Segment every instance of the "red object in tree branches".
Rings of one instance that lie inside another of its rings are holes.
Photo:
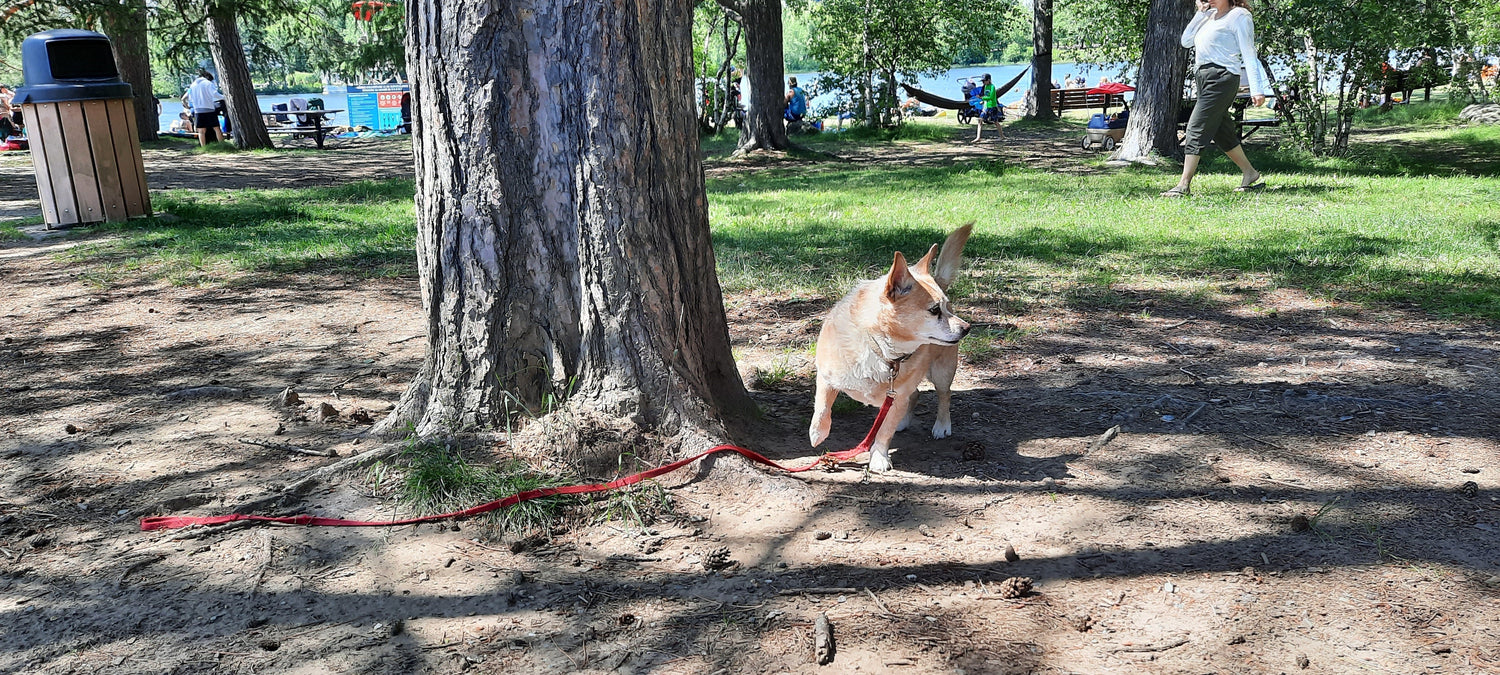
[[[387,7],[388,3],[377,0],[357,0],[350,5],[357,20],[366,21],[370,21],[374,19],[375,14]]]

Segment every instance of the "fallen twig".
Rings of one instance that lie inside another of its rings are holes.
[[[893,614],[890,610],[867,586],[864,590],[876,605],[886,614]]]
[[[1284,446],[1268,441],[1259,438],[1248,434],[1242,434],[1247,438],[1271,447],[1282,450],[1288,450]]]
[[[1104,432],[1091,444],[1087,452],[1091,453],[1097,451],[1109,443],[1118,436],[1121,430],[1120,425],[1115,425]]]
[[[834,645],[831,633],[831,625],[826,613],[821,613],[814,624],[814,644],[816,660],[819,665],[825,665],[831,662],[834,656]]]
[[[121,588],[126,578],[132,573],[148,565],[159,561],[165,558],[165,555],[159,554],[149,555],[131,564],[120,574],[115,583],[115,589]]]
[[[258,589],[262,582],[265,574],[271,563],[273,552],[273,534],[268,530],[262,530],[264,544],[261,563],[250,590],[251,595],[258,593]]]
[[[1201,412],[1208,407],[1209,403],[1202,403],[1180,421],[1182,425],[1186,425]]]
[[[404,442],[394,442],[310,471],[298,480],[283,488],[282,493],[302,494],[329,478],[342,472],[363,467],[389,458],[397,454],[407,447]]]
[[[425,337],[425,334],[420,334],[403,338],[389,342],[388,344],[393,345],[400,344],[412,340],[423,337]]]
[[[336,452],[332,450],[314,450],[308,449],[282,442],[267,440],[258,440],[246,438],[238,438],[238,442],[245,444],[290,452],[322,457],[334,457],[338,456]]]
[[[853,594],[858,592],[858,588],[846,587],[808,587],[804,588],[796,588],[782,589],[778,591],[778,595],[799,595],[803,594],[818,595]]]
[[[1128,652],[1137,652],[1137,653],[1166,651],[1184,645],[1190,641],[1184,637],[1170,640],[1156,645],[1128,646],[1121,647],[1110,650],[1111,653]]]
[[[201,538],[239,529],[250,526],[254,521],[240,520],[227,523],[222,525],[197,528],[191,526],[173,535],[161,540],[162,543]]]

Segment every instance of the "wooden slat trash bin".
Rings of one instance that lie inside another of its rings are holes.
[[[152,213],[139,144],[131,86],[120,79],[107,37],[89,30],[54,30],[30,35],[21,45],[25,86],[18,88],[15,100],[25,119],[44,219],[48,227],[84,223],[117,222]]]

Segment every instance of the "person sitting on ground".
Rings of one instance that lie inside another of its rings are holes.
[[[784,119],[789,122],[802,121],[807,112],[807,98],[803,89],[798,86],[797,77],[788,77],[788,84],[790,88],[785,97],[786,106],[784,113]]]
[[[169,133],[176,134],[191,135],[195,133],[195,129],[192,116],[187,110],[180,112],[178,118],[172,122],[169,128]]]
[[[218,102],[222,97],[210,73],[200,68],[197,78],[188,89],[186,97],[194,115],[194,124],[201,146],[206,146],[211,142],[219,141],[219,125],[217,109]]]

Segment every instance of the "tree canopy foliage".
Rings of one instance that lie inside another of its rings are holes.
[[[824,0],[811,9],[811,36],[808,53],[824,67],[820,88],[852,92],[848,107],[863,110],[865,119],[873,124],[897,103],[896,84],[927,74],[937,74],[947,69],[973,45],[991,45],[1019,22],[1019,6],[1010,0]]]

